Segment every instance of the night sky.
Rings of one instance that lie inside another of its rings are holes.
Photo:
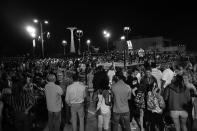
[[[46,1],[41,2],[37,1],[26,1],[24,2],[15,0],[17,1],[12,1],[2,2],[0,6],[1,24],[1,33],[0,54],[1,56],[14,55],[14,56],[32,52],[32,39],[25,30],[26,25],[33,25],[39,30],[39,26],[32,22],[34,18],[41,19],[45,19],[49,21],[49,25],[44,26],[44,31],[51,31],[51,38],[45,41],[46,54],[54,54],[63,52],[61,42],[64,38],[70,43],[70,32],[66,28],[70,26],[74,26],[83,30],[84,34],[82,38],[82,44],[84,45],[87,38],[91,38],[93,46],[104,48],[106,43],[102,33],[103,29],[108,29],[112,35],[110,42],[112,45],[112,41],[119,39],[123,32],[123,26],[130,26],[132,30],[129,35],[130,40],[136,36],[147,36],[145,37],[160,36],[177,41],[181,44],[186,44],[189,50],[197,51],[196,45],[197,29],[197,17],[196,8],[194,3],[178,2],[174,3],[165,1],[161,2],[158,1],[150,3],[141,1],[137,2],[132,1],[110,2],[103,1],[97,2],[88,2],[76,1],[70,2]],[[37,53],[41,53],[40,47],[40,43],[37,43]]]

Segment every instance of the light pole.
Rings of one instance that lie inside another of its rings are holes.
[[[64,48],[64,53],[63,53],[65,57],[65,46],[67,45],[67,41],[66,40],[62,40],[62,45]]]
[[[126,34],[126,40],[128,40],[128,35],[131,30],[129,26],[124,27],[123,29]]]
[[[33,23],[34,22],[35,23],[39,23],[40,25],[40,29],[41,33],[40,38],[41,36],[42,50],[42,58],[44,58],[44,44],[43,33],[44,35],[43,30],[43,23],[46,24],[48,24],[48,21],[46,20],[40,20],[34,19]]]
[[[104,30],[103,32],[105,39],[106,37],[107,43],[107,53],[108,51],[108,43],[109,39],[111,36],[111,35],[108,31]]]
[[[91,41],[89,38],[86,42],[86,43],[88,47],[88,51],[89,53],[89,48]]]
[[[124,40],[126,40],[125,36],[121,36],[121,38],[120,38],[123,44],[123,48],[124,62],[124,69],[126,69],[126,48],[125,50],[126,46],[125,43],[126,45],[126,41]]]
[[[76,35],[78,38],[79,43],[78,50],[78,55],[81,55],[81,41],[80,40],[83,35],[83,31],[82,30],[78,30],[76,31]]]
[[[33,39],[33,51],[32,54],[34,58],[35,53],[35,49],[36,45],[35,41],[36,35],[36,29],[35,28],[31,26],[28,26],[27,25],[26,30],[30,35]]]
[[[125,26],[123,29],[123,30],[126,35],[125,41],[126,40],[127,42],[128,38],[128,35],[131,30],[129,26]],[[126,50],[128,50],[128,46],[126,45],[124,45],[124,67],[126,70]],[[123,43],[126,44],[128,43]]]

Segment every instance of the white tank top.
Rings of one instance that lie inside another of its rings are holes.
[[[104,99],[103,95],[98,95],[100,105],[97,106],[100,106],[101,112],[105,114],[110,112],[110,106],[107,106],[105,103],[105,97]]]

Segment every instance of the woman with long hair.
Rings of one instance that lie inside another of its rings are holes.
[[[167,104],[167,109],[168,107],[169,112],[174,124],[175,124],[176,131],[188,131],[187,125],[186,125],[188,117],[188,114],[190,106],[189,107],[191,100],[190,93],[190,89],[184,84],[183,75],[183,68],[180,66],[176,66],[175,71],[175,75],[170,85],[166,87],[164,94],[164,98]]]
[[[197,92],[196,88],[193,83],[191,83],[189,79],[189,75],[186,73],[184,73],[183,76],[183,80],[184,84],[186,87],[186,88],[190,90],[192,99],[192,102],[190,106],[192,108],[189,108],[189,112],[187,113],[189,113],[188,120],[188,128],[191,129],[192,127],[192,123],[193,125],[193,130],[197,130],[195,129],[196,127],[196,117],[197,119],[196,115],[197,117],[196,112],[196,100]]]

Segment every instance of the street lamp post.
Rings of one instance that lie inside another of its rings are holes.
[[[108,39],[109,39],[107,36],[107,53],[109,50],[108,43]]]
[[[108,42],[111,35],[108,31],[104,30],[103,32],[105,39],[106,37],[107,43],[107,53],[108,51]]]
[[[89,47],[91,42],[92,41],[88,39],[86,42],[88,47],[88,53],[89,51]]]
[[[127,41],[128,39],[128,35],[130,31],[131,30],[129,26],[125,26],[123,29],[124,33],[126,33],[126,37],[127,38],[123,39]],[[127,46],[127,45],[124,45],[124,67],[126,70],[126,48],[128,51]],[[125,41],[124,44],[126,44]]]
[[[42,49],[42,56],[44,59],[44,45],[43,34],[43,30],[42,23],[40,21],[41,33],[41,37]]]
[[[83,31],[82,30],[78,30],[76,31],[76,35],[78,38],[79,43],[78,50],[78,55],[81,55],[81,41],[80,40],[83,35]]]
[[[65,57],[65,48],[67,44],[67,41],[65,40],[62,41],[62,45],[64,48],[64,53],[63,53]]]
[[[27,25],[26,30],[30,35],[33,39],[33,51],[32,54],[34,58],[35,53],[35,49],[36,45],[35,41],[36,35],[36,29],[35,28],[31,26],[28,26]]]
[[[41,36],[42,49],[42,58],[44,58],[44,42],[43,33],[44,35],[43,30],[43,21],[44,23],[44,24],[48,24],[48,21],[44,20],[38,21],[40,20],[34,19],[34,23],[39,23],[40,25],[41,34],[40,38]]]
[[[123,27],[125,28],[123,29],[126,34],[126,40],[128,40],[128,35],[131,30],[129,26],[125,26],[127,27]]]
[[[126,52],[125,45],[126,47],[125,43],[126,45],[125,40],[126,40],[125,36],[121,36],[121,38],[120,38],[123,43],[123,53],[124,59],[123,57],[124,61],[124,69],[126,69]]]

